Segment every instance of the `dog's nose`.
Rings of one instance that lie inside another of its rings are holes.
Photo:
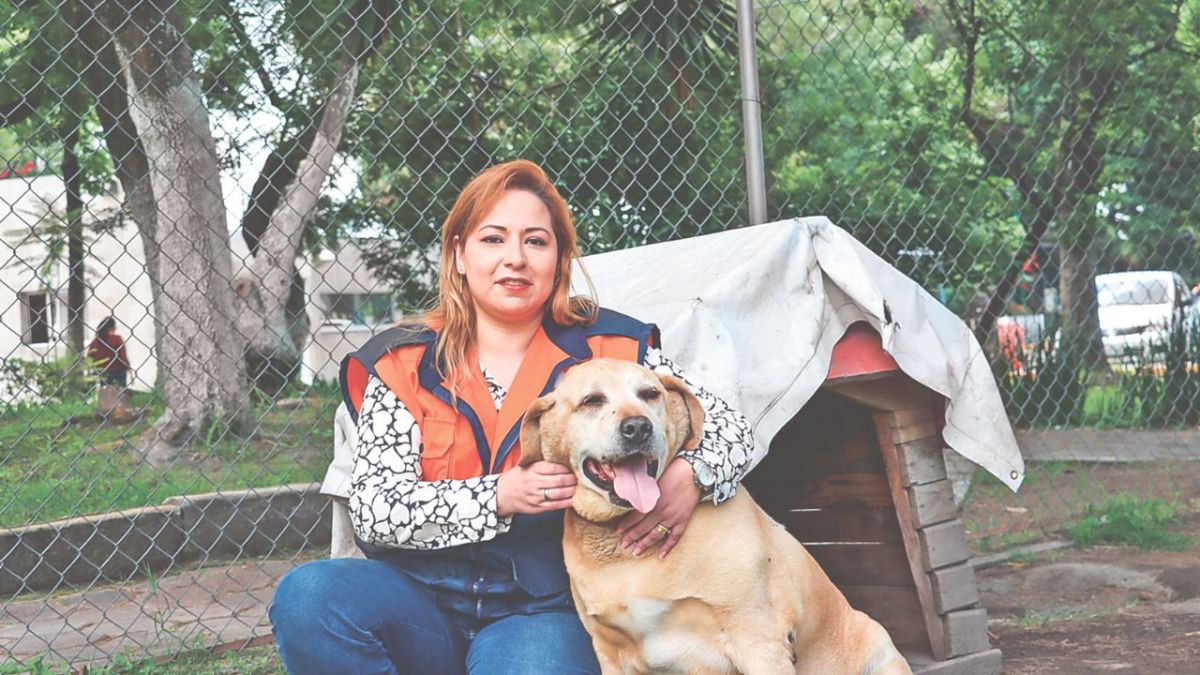
[[[646,416],[633,416],[624,419],[620,424],[620,432],[624,439],[634,442],[643,442],[649,438],[652,430],[652,423]]]

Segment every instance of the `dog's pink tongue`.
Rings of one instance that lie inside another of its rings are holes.
[[[617,495],[629,502],[636,511],[643,513],[647,513],[653,509],[660,496],[659,488],[654,478],[646,472],[646,459],[640,456],[613,466],[616,473],[614,484],[614,489]]]

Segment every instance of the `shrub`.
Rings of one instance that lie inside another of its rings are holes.
[[[1181,426],[1193,426],[1200,423],[1200,317],[1187,322],[1176,324],[1169,333],[1166,343],[1140,354],[1133,355],[1133,368],[1121,377],[1127,407],[1136,411],[1135,416],[1143,426],[1156,427]]]
[[[57,359],[42,361],[33,361],[14,358],[6,359],[0,367],[0,381],[6,385],[6,389],[18,398],[34,397],[40,402],[71,402],[84,400],[90,396],[97,382],[98,374],[87,360],[73,355],[69,355]]]

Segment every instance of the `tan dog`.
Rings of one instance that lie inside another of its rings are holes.
[[[695,449],[704,414],[699,402],[681,381],[624,361],[599,358],[571,369],[554,392],[532,403],[521,430],[522,464],[544,459],[571,466],[579,482],[565,520],[564,553],[576,607],[592,639],[604,673],[737,673],[770,675],[784,673],[908,674],[910,670],[883,627],[850,605],[798,541],[768,516],[743,489],[718,507],[706,502],[697,508],[681,541],[664,560],[649,552],[637,557],[621,546],[615,522],[631,508],[648,513],[658,500],[657,479],[679,449]]]

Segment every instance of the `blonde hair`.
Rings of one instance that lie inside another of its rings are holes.
[[[579,270],[588,286],[589,296],[570,296],[572,262],[579,259],[576,231],[568,205],[541,168],[529,160],[516,160],[490,167],[470,181],[460,194],[442,225],[439,292],[436,304],[424,313],[404,320],[402,324],[412,326],[429,326],[438,331],[435,354],[438,371],[455,392],[457,382],[465,373],[468,353],[476,338],[476,311],[464,277],[456,271],[455,260],[456,242],[464,240],[508,190],[524,190],[538,197],[549,211],[558,254],[554,287],[542,315],[560,325],[587,325],[594,322],[598,308],[591,280],[580,264]]]

